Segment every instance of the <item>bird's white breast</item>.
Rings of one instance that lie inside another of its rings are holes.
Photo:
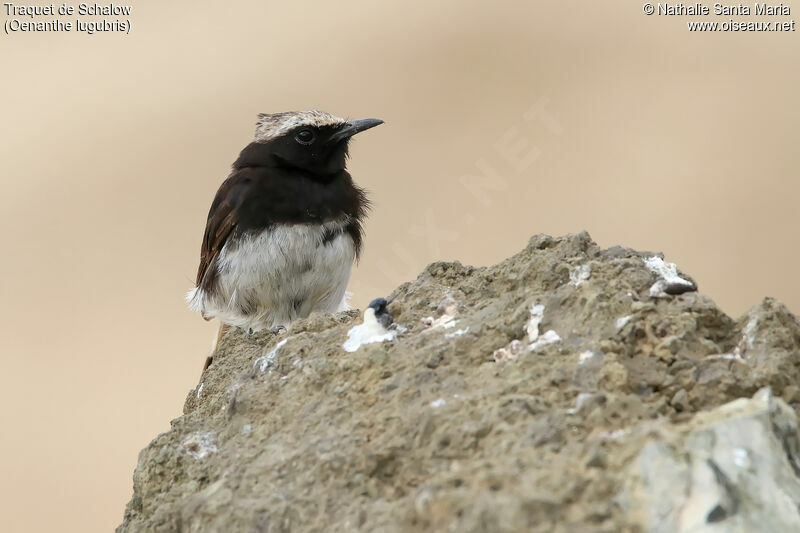
[[[344,230],[345,220],[321,224],[280,224],[256,234],[246,236],[224,246],[214,266],[218,271],[218,289],[210,295],[198,288],[190,294],[190,306],[208,317],[216,316],[224,323],[254,330],[288,324],[295,319],[307,316],[313,311],[336,311],[342,308],[346,288],[355,256],[355,247],[352,237]]]

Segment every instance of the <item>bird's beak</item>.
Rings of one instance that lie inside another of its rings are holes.
[[[369,118],[367,119],[355,120],[346,122],[342,128],[337,131],[330,138],[330,142],[336,143],[349,138],[360,132],[379,125],[383,123],[383,121],[379,119]]]

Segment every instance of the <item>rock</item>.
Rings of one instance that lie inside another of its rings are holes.
[[[665,276],[691,280],[671,265],[654,272],[655,255],[617,247],[602,250],[584,233],[562,237],[534,236],[523,251],[492,267],[478,268],[443,262],[430,264],[416,280],[399,286],[387,299],[391,334],[346,352],[347,334],[364,321],[359,313],[319,314],[294,323],[285,333],[228,331],[199,387],[188,393],[183,415],[141,452],[134,474],[134,493],[117,532],[236,531],[408,531],[713,531],[798,531],[798,437],[796,411],[800,397],[800,322],[782,304],[768,298],[737,321],[727,316],[689,280],[679,290],[650,291]]]
[[[644,531],[671,533],[699,533],[719,531],[718,524],[724,524],[724,531],[731,533],[761,531],[800,531],[800,511],[797,504],[800,500],[800,445],[796,413],[780,399],[773,398],[770,389],[763,389],[752,399],[739,399],[707,412],[700,413],[689,423],[673,426],[659,426],[629,468],[630,476],[619,500],[624,511]]]

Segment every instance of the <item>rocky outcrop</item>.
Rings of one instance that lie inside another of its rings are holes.
[[[800,449],[796,413],[800,400],[800,322],[782,305],[769,297],[737,321],[727,316],[684,275],[656,255],[616,247],[602,251],[585,233],[558,238],[534,236],[523,251],[494,267],[476,268],[454,263],[433,263],[415,281],[401,285],[387,298],[393,326],[370,310],[365,327],[358,312],[311,316],[278,334],[229,331],[199,386],[188,394],[183,415],[141,452],[134,476],[134,493],[118,531],[264,531],[459,531],[608,531],[800,531]]]

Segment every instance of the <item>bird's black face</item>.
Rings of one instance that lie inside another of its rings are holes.
[[[345,169],[349,142],[350,138],[355,134],[383,123],[378,119],[364,119],[333,125],[318,126],[306,125],[298,126],[269,142],[274,157],[281,165],[307,171],[314,175],[323,176],[335,174]]]

